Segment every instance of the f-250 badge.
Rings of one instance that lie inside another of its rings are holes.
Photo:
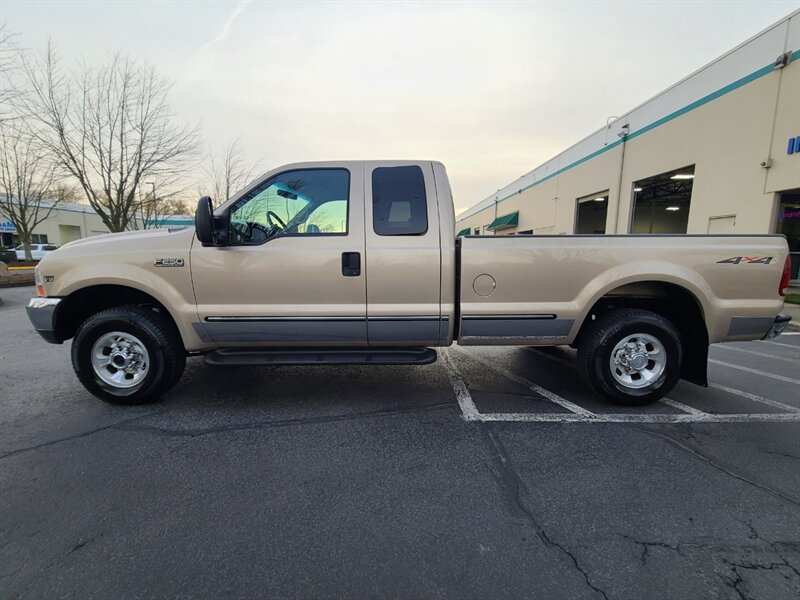
[[[722,263],[741,264],[739,263],[762,264],[770,264],[773,259],[773,256],[759,257],[737,256],[722,260],[716,262],[719,264]]]
[[[155,258],[154,261],[154,267],[184,267],[184,258]]]

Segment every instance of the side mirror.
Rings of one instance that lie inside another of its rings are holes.
[[[205,196],[199,200],[195,214],[195,226],[197,236],[203,246],[223,246],[228,243],[229,235],[229,226],[227,214],[218,217],[214,217],[211,197]]]
[[[211,197],[205,196],[199,199],[195,215],[195,225],[197,238],[203,246],[210,246],[215,245],[215,233],[213,209]]]

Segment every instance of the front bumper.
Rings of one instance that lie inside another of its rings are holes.
[[[26,309],[29,318],[35,329],[47,342],[55,344],[60,344],[64,341],[56,335],[55,325],[56,321],[56,314],[62,298],[45,298],[37,297],[30,300]]]
[[[791,320],[791,316],[787,314],[781,313],[775,317],[773,324],[766,334],[760,339],[765,340],[775,338],[785,331],[788,325]]]

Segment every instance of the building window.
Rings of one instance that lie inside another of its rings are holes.
[[[791,279],[796,280],[800,279],[800,189],[782,193],[780,197],[778,219],[776,232],[786,236],[790,252],[791,268]]]
[[[480,228],[476,228],[478,227],[474,228],[474,235],[480,235],[481,231]]]
[[[31,243],[41,244],[45,244],[48,243],[48,238],[47,234],[31,234]]]
[[[373,228],[376,234],[381,236],[404,235],[421,235],[427,233],[427,207],[424,176],[420,166],[401,166],[397,167],[382,167],[374,169],[372,173],[373,217]]]
[[[608,191],[605,191],[577,199],[575,229],[575,234],[604,234],[606,230],[606,220],[608,208]]]
[[[635,182],[633,192],[633,215],[629,232],[636,234],[686,234],[692,193],[695,166],[691,165]]]

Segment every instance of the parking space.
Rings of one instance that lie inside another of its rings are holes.
[[[800,335],[787,335],[772,341],[712,347],[709,389],[681,382],[665,402],[642,408],[609,406],[580,383],[570,349],[456,348],[440,351],[438,362],[422,367],[208,368],[197,358],[190,359],[184,378],[162,403],[139,407],[114,407],[90,398],[71,373],[68,345],[48,346],[30,328],[23,311],[29,289],[0,290],[0,521],[0,596],[14,598],[82,597],[346,597],[797,598],[800,583]]]
[[[784,343],[780,346],[765,342],[748,343],[751,349],[742,344],[720,344],[712,346],[709,359],[710,383],[706,390],[682,381],[670,395],[656,404],[645,407],[622,407],[607,405],[578,381],[575,352],[568,348],[543,349],[535,348],[457,348],[447,351],[448,357],[443,362],[449,368],[464,419],[474,421],[571,422],[590,423],[618,422],[643,423],[734,422],[800,422],[800,344]],[[522,373],[536,373],[536,382],[526,377]],[[792,332],[781,339],[794,339]]]

